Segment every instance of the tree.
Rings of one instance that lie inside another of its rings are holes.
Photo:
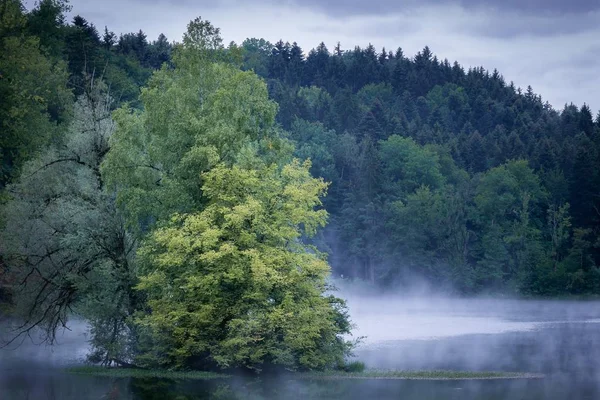
[[[571,215],[575,226],[583,228],[591,228],[598,225],[600,221],[600,183],[600,174],[597,167],[600,159],[598,149],[594,146],[592,141],[584,134],[579,134],[576,138],[578,142],[569,181],[571,191],[570,202],[572,209]]]
[[[73,19],[73,23],[69,28],[65,41],[69,70],[70,74],[75,78],[76,93],[81,94],[85,84],[86,74],[94,74],[95,63],[100,45],[100,37],[96,27],[78,14]]]
[[[117,110],[114,116],[117,126],[103,169],[111,186],[117,189],[118,202],[123,206],[131,226],[140,232],[145,231],[174,212],[186,212],[200,209],[204,203],[199,176],[219,163],[231,165],[239,160],[242,154],[264,154],[267,160],[287,151],[284,143],[279,139],[273,126],[277,105],[268,99],[266,84],[250,71],[241,71],[229,63],[219,61],[226,58],[217,29],[206,21],[196,20],[190,23],[182,45],[175,47],[172,60],[174,68],[164,69],[155,72],[140,97],[144,107],[143,112],[124,108]]]
[[[40,43],[38,38],[24,34],[25,19],[19,2],[6,0],[1,6],[0,21],[0,131],[0,189],[17,174],[23,162],[34,155],[36,151],[46,145],[50,139],[55,139],[58,135],[55,122],[64,120],[71,103],[71,94],[66,85],[68,77],[64,62],[53,62],[40,51]]]
[[[369,111],[364,115],[357,128],[357,134],[361,137],[369,137],[374,143],[383,137],[383,131],[381,126],[374,115],[373,112]]]
[[[432,150],[419,145],[409,138],[404,138],[397,135],[392,135],[386,141],[382,141],[380,147],[380,155],[383,165],[384,180],[386,189],[393,192],[401,198],[413,192],[418,188],[422,186],[426,186],[432,189],[440,188],[444,183],[444,178],[440,172],[439,156]]]
[[[548,210],[548,222],[551,240],[551,257],[553,261],[553,268],[555,272],[558,264],[563,259],[567,244],[570,237],[571,219],[569,216],[569,202],[559,207],[552,205]]]
[[[589,136],[592,134],[594,126],[592,112],[590,108],[586,103],[581,108],[580,112],[579,129],[587,135]]]
[[[311,49],[306,60],[306,65],[305,69],[313,78],[305,81],[308,84],[319,86],[325,86],[326,80],[326,74],[331,56],[324,42],[321,42],[316,49]]]
[[[132,112],[124,107],[115,113],[117,128],[102,170],[109,180],[109,187],[117,190],[117,199],[136,235],[145,239],[140,255],[140,289],[148,300],[139,319],[142,354],[137,361],[148,364],[184,368],[249,368],[257,370],[269,365],[291,368],[320,369],[341,364],[350,346],[342,337],[350,328],[342,301],[326,295],[325,279],[329,270],[323,255],[302,243],[302,236],[311,236],[326,221],[326,211],[314,209],[320,206],[327,184],[310,176],[310,163],[293,162],[282,167],[293,150],[274,128],[276,104],[269,100],[265,83],[250,71],[242,72],[226,61],[217,30],[206,21],[196,20],[190,23],[182,45],[176,46],[173,56],[174,68],[157,70],[142,94],[144,111]]]
[[[288,42],[284,43],[280,39],[275,45],[272,50],[269,59],[269,77],[275,79],[284,80],[288,66],[290,55],[290,46]]]
[[[154,69],[160,69],[163,64],[170,61],[171,56],[172,46],[168,41],[166,36],[161,33],[158,37],[156,41],[154,41],[148,46],[147,55],[147,62],[148,66]]]
[[[67,326],[67,320],[75,313],[90,323],[92,352],[90,356],[93,361],[109,364],[115,362],[125,363],[132,360],[133,352],[133,328],[131,318],[137,302],[137,294],[132,290],[135,280],[131,261],[136,243],[126,230],[111,193],[104,191],[104,181],[99,170],[100,163],[108,150],[108,142],[115,126],[111,118],[111,100],[101,82],[96,81],[75,103],[73,120],[62,142],[49,147],[37,158],[27,162],[19,179],[7,188],[10,200],[3,211],[6,224],[0,235],[0,250],[18,285],[15,291],[16,316],[22,320],[15,329],[14,341],[30,334],[37,328],[43,328],[43,340],[53,344],[57,330]]]
[[[487,163],[486,150],[483,139],[478,131],[474,131],[467,139],[464,143],[464,150],[462,150],[465,159],[465,163],[468,167],[469,172],[473,173],[482,172],[487,169]]]
[[[41,49],[55,59],[60,59],[64,48],[65,22],[65,13],[72,10],[67,1],[61,0],[43,0],[38,2],[27,16],[28,22],[28,31],[33,35],[39,37]]]
[[[540,257],[539,238],[540,233],[538,221],[534,220],[535,213],[545,196],[538,177],[528,166],[527,162],[523,160],[515,160],[487,171],[478,183],[475,202],[479,215],[479,222],[481,231],[493,236],[484,241],[481,250],[483,259],[492,258],[501,262],[497,265],[502,267],[503,280],[515,283],[517,279],[522,280],[533,270]],[[490,251],[510,255],[509,260],[499,259],[488,255]],[[505,247],[501,252],[497,247]]]
[[[264,39],[251,38],[243,40],[242,47],[244,51],[244,62],[243,66],[245,70],[252,70],[258,75],[264,78],[268,77],[268,70],[269,56],[274,46],[269,42]]]
[[[116,43],[116,36],[114,32],[108,30],[108,29],[105,25],[104,35],[103,33],[102,41],[102,45],[103,45],[105,49],[109,50],[113,48],[113,47]]]
[[[354,128],[360,119],[359,108],[356,97],[349,88],[344,88],[337,92],[333,100],[333,109],[336,117],[335,126],[329,128],[334,128],[339,132],[343,132],[346,130],[350,131]]]
[[[336,178],[335,163],[333,155],[333,148],[336,141],[336,136],[334,131],[328,130],[320,123],[311,123],[300,119],[294,121],[290,134],[292,138],[296,143],[296,147],[295,156],[302,160],[311,159],[311,171],[313,176],[325,179],[327,182],[331,182]]]
[[[147,293],[150,312],[139,319],[141,325],[151,330],[153,341],[148,359],[161,364],[201,368],[216,366],[222,368],[244,367],[259,370],[272,365],[287,368],[320,369],[341,364],[351,345],[342,337],[350,328],[343,302],[335,297],[324,295],[327,288],[325,281],[329,269],[323,256],[314,248],[310,250],[299,240],[301,236],[314,234],[317,227],[324,225],[326,218],[325,210],[316,210],[326,187],[325,182],[310,177],[310,164],[296,161],[281,168],[274,165],[258,169],[218,166],[205,175],[203,190],[207,197],[208,204],[201,212],[174,216],[168,225],[154,232],[141,251],[142,275],[139,287]]]
[[[301,83],[303,79],[304,57],[303,51],[299,45],[295,41],[290,48],[289,57],[289,64],[286,73],[286,81],[291,85],[297,85]]]

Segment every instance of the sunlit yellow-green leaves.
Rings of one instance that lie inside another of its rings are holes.
[[[140,288],[148,294],[148,304],[153,312],[140,316],[140,323],[150,328],[158,345],[164,349],[167,363],[184,367],[190,358],[199,357],[222,367],[243,367],[258,368],[263,364],[277,364],[292,368],[323,368],[341,362],[348,346],[340,336],[349,329],[343,314],[341,301],[323,295],[329,267],[319,252],[302,244],[299,238],[304,234],[311,234],[326,222],[326,211],[317,208],[326,189],[326,183],[309,175],[310,163],[294,162],[281,168],[274,165],[257,170],[248,170],[220,165],[205,174],[203,192],[207,199],[207,206],[200,212],[175,216],[168,225],[155,231],[141,251],[143,267]]]

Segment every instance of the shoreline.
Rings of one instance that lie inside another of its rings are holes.
[[[436,381],[459,380],[489,380],[540,379],[545,378],[544,374],[524,372],[474,371],[451,371],[435,370],[429,371],[369,370],[362,372],[351,372],[333,371],[288,373],[274,376],[291,379],[310,380],[342,380],[346,379],[361,380],[423,380]],[[64,371],[71,374],[120,378],[150,378],[184,380],[203,380],[226,379],[233,377],[233,374],[199,371],[183,371],[153,370],[111,367],[90,366],[68,367]],[[266,373],[263,377],[268,378],[272,376]]]

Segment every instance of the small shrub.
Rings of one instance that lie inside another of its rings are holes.
[[[352,373],[362,373],[365,369],[366,368],[364,363],[360,361],[352,361],[354,362],[345,363],[347,364],[343,365],[341,369],[345,372]]]

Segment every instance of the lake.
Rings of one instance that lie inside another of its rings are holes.
[[[457,299],[422,297],[402,298],[392,297],[346,296],[357,328],[356,336],[365,336],[355,355],[370,368],[414,370],[430,369],[526,372],[544,374],[543,379],[451,381],[397,380],[302,380],[287,378],[251,379],[245,378],[205,381],[183,382],[155,379],[110,378],[69,375],[60,370],[66,366],[81,363],[86,351],[85,324],[73,323],[72,331],[59,335],[60,343],[54,347],[37,346],[27,342],[17,349],[0,349],[0,399],[34,399],[308,399],[450,399],[512,400],[517,399],[600,399],[600,302],[586,301],[556,301],[493,299]]]

